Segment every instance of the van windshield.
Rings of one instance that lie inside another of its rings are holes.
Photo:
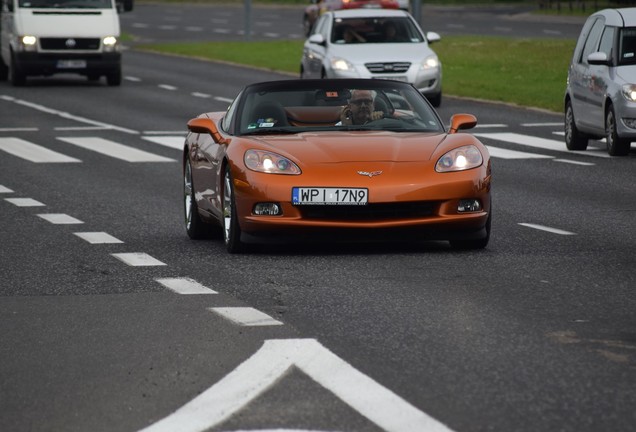
[[[105,9],[112,8],[112,0],[20,0],[18,5],[22,8],[50,8],[54,9],[63,8],[96,9]]]

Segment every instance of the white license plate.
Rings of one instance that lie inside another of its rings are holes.
[[[294,187],[292,190],[292,205],[365,205],[368,201],[368,189],[364,188],[326,188],[316,187],[312,188]]]
[[[60,69],[79,69],[86,68],[87,66],[86,60],[58,60],[57,63],[57,68]]]

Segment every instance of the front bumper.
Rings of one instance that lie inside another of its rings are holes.
[[[107,53],[86,54],[80,53],[51,53],[29,52],[20,52],[15,54],[16,66],[26,75],[51,75],[59,73],[75,73],[85,75],[105,75],[119,71],[121,67],[121,53],[117,52]]]

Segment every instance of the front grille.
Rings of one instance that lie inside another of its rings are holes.
[[[299,208],[303,218],[308,219],[331,220],[364,221],[403,220],[430,216],[433,214],[437,204],[433,202],[409,202],[407,203],[390,203],[361,205],[357,206],[341,205],[318,205],[300,206]]]
[[[369,71],[369,72],[378,74],[387,73],[403,73],[407,72],[410,67],[411,63],[407,62],[389,62],[385,63],[366,63],[365,66]]]
[[[42,38],[40,41],[41,48],[44,50],[64,50],[68,51],[81,50],[98,50],[100,46],[100,38]]]

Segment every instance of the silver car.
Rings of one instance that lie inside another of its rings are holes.
[[[408,12],[400,10],[374,9],[354,9],[325,12],[319,19],[305,43],[300,68],[300,78],[379,78],[396,80],[412,83],[436,107],[441,104],[442,94],[442,67],[437,55],[430,48],[428,44],[440,40],[439,34],[432,32],[424,34],[417,23]]]
[[[597,139],[605,137],[608,153],[613,156],[623,156],[629,154],[631,141],[636,141],[636,8],[625,8],[621,9],[606,9],[592,14],[586,21],[579,37],[569,69],[564,103],[565,115],[565,140],[567,148],[571,150],[586,150],[589,139]]]

